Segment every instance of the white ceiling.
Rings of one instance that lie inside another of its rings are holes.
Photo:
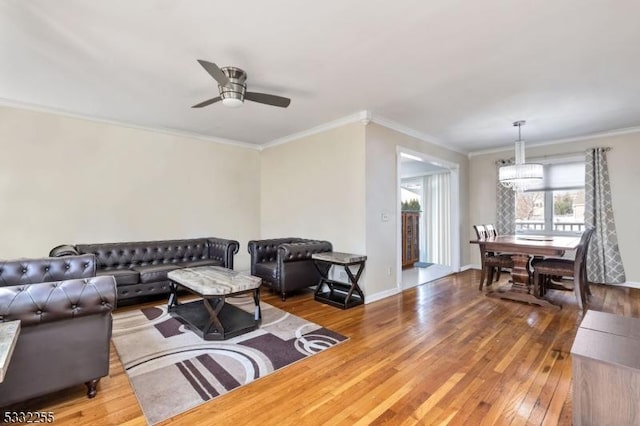
[[[528,121],[522,132],[525,140],[535,143],[640,126],[640,1],[552,0],[527,1],[405,0],[244,1],[164,0],[0,0],[0,99],[119,122],[262,144],[365,110],[431,137],[437,142],[468,152],[511,144],[517,133],[510,123],[520,118]],[[217,95],[215,81],[196,63],[197,58],[242,68],[248,72],[248,90],[271,93],[292,98],[291,107],[284,109],[247,102],[239,109],[229,109],[218,103],[195,111],[189,106]]]

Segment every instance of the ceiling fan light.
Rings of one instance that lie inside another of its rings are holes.
[[[229,98],[226,98],[222,99],[222,104],[226,106],[227,107],[235,108],[239,107],[243,105],[243,101],[237,98],[227,97]]]

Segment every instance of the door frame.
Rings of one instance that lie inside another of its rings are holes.
[[[396,260],[396,269],[397,273],[396,277],[397,287],[399,291],[403,291],[402,282],[402,231],[401,208],[401,192],[400,188],[401,184],[401,155],[404,154],[412,156],[426,162],[449,170],[450,174],[451,232],[451,267],[454,273],[460,271],[460,201],[460,164],[402,146],[396,146],[396,228],[397,251]],[[425,205],[429,201],[425,200]]]

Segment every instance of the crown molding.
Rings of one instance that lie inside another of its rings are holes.
[[[265,144],[261,145],[261,149],[264,149],[279,145],[284,144],[306,137],[349,124],[359,122],[366,126],[372,122],[377,124],[423,141],[463,155],[468,155],[468,151],[461,150],[450,146],[440,139],[427,133],[421,132],[379,115],[373,113],[367,110],[363,110],[354,114],[343,117],[314,127],[303,131],[288,135],[284,137],[273,140]]]
[[[206,141],[256,150],[261,150],[260,146],[252,143],[230,139],[208,136],[197,133],[166,128],[160,128],[138,125],[126,122],[111,120],[83,114],[76,113],[61,109],[22,102],[4,98],[0,98],[0,106],[51,114],[77,119],[134,129],[174,136],[184,137]]]
[[[422,132],[416,130],[404,125],[376,114],[371,114],[371,121],[382,126],[396,131],[423,141],[463,155],[468,155],[468,151],[463,150],[447,145],[446,142],[432,135]]]
[[[640,127],[629,127],[610,131],[594,133],[573,137],[537,143],[531,143],[527,142],[527,147],[538,147],[582,141],[606,137],[610,137],[636,133],[640,133]],[[468,157],[470,158],[478,156],[508,151],[513,151],[513,143],[508,146],[469,152]]]
[[[260,150],[284,144],[306,137],[317,134],[343,126],[349,124],[360,122],[365,125],[370,121],[371,115],[368,111],[365,110],[331,121],[319,125],[306,130],[275,139],[267,143],[260,146]]]

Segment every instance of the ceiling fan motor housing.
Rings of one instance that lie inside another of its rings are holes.
[[[228,78],[230,83],[227,85],[218,85],[223,105],[233,107],[240,106],[243,104],[246,90],[246,80],[247,76],[246,72],[241,69],[234,67],[225,67],[221,69]]]

